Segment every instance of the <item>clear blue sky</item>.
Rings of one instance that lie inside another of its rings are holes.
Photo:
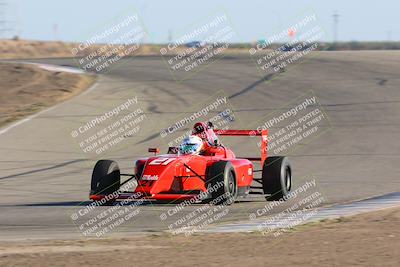
[[[5,37],[10,37],[18,33],[22,39],[47,40],[53,40],[57,38],[63,41],[84,41],[90,31],[98,25],[105,23],[110,19],[132,6],[138,10],[140,16],[150,35],[149,41],[155,43],[166,42],[168,38],[168,31],[171,30],[173,39],[175,34],[192,23],[209,14],[217,8],[223,7],[235,28],[238,34],[234,41],[241,42],[248,42],[263,38],[266,33],[273,31],[305,9],[312,8],[320,18],[320,23],[326,30],[325,41],[331,41],[333,37],[333,20],[332,15],[336,11],[340,14],[338,28],[338,40],[346,41],[353,40],[363,41],[372,40],[400,40],[400,0],[331,0],[309,0],[263,1],[259,0],[245,1],[236,1],[228,0],[224,1],[212,0],[191,1],[161,0],[157,1],[147,0],[135,1],[129,0],[1,0],[0,2],[7,2],[7,8],[2,16],[7,18],[13,31],[7,33]],[[57,24],[57,36],[54,30],[54,24]]]

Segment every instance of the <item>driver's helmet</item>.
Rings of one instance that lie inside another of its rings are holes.
[[[197,136],[194,135],[190,135],[183,140],[181,145],[179,147],[179,153],[183,155],[198,155],[202,149],[203,147],[203,142],[201,138]]]
[[[208,123],[208,125],[203,122],[199,122],[195,124],[192,131],[192,134],[197,136],[200,137],[203,141],[207,142],[210,146],[214,146],[217,144],[219,144],[219,141],[212,127],[213,127],[211,123]]]

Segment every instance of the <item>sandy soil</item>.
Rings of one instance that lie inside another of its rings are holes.
[[[31,65],[4,63],[0,63],[0,126],[34,113],[46,107],[48,107],[72,97],[78,94],[87,88],[93,83],[95,79],[93,75],[84,75],[71,73],[47,71],[35,66]]]
[[[13,242],[4,242],[0,244],[0,266],[21,266],[25,265],[34,266],[129,266],[133,264],[137,266],[145,265],[150,266],[288,266],[397,266],[400,258],[400,230],[398,226],[400,221],[400,208],[382,211],[301,226],[279,237],[265,237],[257,233],[218,234],[196,235],[188,237],[182,236],[159,235],[128,237],[120,239],[98,239],[35,241]]]

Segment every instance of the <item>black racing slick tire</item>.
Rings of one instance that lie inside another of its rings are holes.
[[[292,169],[289,161],[287,157],[279,156],[275,156],[273,157],[269,157],[265,160],[264,165],[262,171],[262,178],[263,188],[264,194],[270,195],[265,198],[268,200],[278,200],[287,196],[291,189],[292,183]]]
[[[107,160],[99,160],[96,164],[93,170],[91,182],[91,188],[90,195],[107,195],[112,194],[117,191],[120,187],[120,170],[118,165],[115,161]]]
[[[238,190],[235,170],[232,164],[228,161],[219,161],[210,166],[207,171],[207,178],[206,183],[208,192],[211,194],[211,200],[208,202],[217,205],[231,205],[235,200],[238,194]]]

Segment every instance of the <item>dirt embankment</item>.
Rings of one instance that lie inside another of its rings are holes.
[[[73,57],[77,56],[72,51],[79,46],[79,43],[74,43],[50,41],[17,40],[0,40],[0,59],[21,59],[44,58],[69,57]],[[159,51],[160,47],[156,45],[141,45],[139,50],[132,54],[149,55],[160,55]],[[85,53],[88,54],[101,48],[105,46],[105,44],[94,44],[84,50]],[[112,46],[106,50],[110,52]]]
[[[94,83],[95,77],[91,75],[52,71],[48,71],[40,68],[34,65],[29,65],[13,63],[0,63],[0,126],[4,125],[36,112],[42,109],[63,101],[80,93]]]
[[[4,242],[0,244],[0,266],[7,266],[108,266],[112,265],[129,266],[133,265],[162,266],[295,266],[397,266],[400,258],[400,230],[399,226],[400,218],[400,208],[396,208],[340,219],[302,226],[295,229],[278,237],[268,236],[263,236],[258,233],[217,234],[197,235],[186,237],[182,235],[176,236],[164,235],[142,236],[108,239],[56,240],[44,241]]]
[[[73,50],[79,46],[79,43],[74,43],[50,41],[13,40],[0,40],[0,59],[21,59],[44,58],[67,57],[79,57],[84,55],[79,54],[77,55],[73,54]],[[132,50],[133,52],[128,54],[129,56],[140,55],[156,55],[161,56],[160,49],[165,46],[154,44],[141,44],[138,49]],[[111,51],[113,46],[108,44],[93,44],[84,50],[85,55],[89,54],[95,51],[101,50],[105,45],[110,46],[104,51]],[[223,53],[229,54],[248,53],[248,49],[240,48],[232,48],[223,49]],[[167,55],[174,55],[177,53],[181,53],[187,50],[187,47],[178,47],[178,48],[168,52]],[[130,49],[119,49],[120,52],[125,51]]]
[[[75,45],[71,43],[55,42],[35,41],[25,40],[0,40],[0,59],[17,59],[36,58],[59,57],[71,57],[71,50]]]

